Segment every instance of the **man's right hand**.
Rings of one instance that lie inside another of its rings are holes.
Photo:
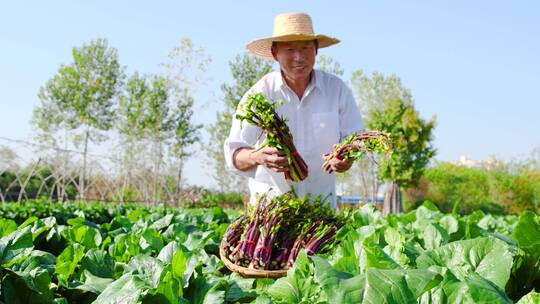
[[[236,151],[233,156],[234,160],[234,164],[239,170],[244,171],[250,170],[258,165],[260,165],[270,169],[276,172],[284,172],[289,171],[288,162],[284,152],[274,148],[266,147],[256,151],[250,148],[241,148]]]
[[[274,148],[266,147],[256,152],[251,152],[251,156],[254,161],[258,164],[268,168],[276,172],[284,172],[289,171],[288,162],[284,151],[281,151]]]

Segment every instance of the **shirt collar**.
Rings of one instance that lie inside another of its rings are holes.
[[[320,71],[313,69],[311,74],[311,78],[310,82],[307,87],[306,90],[312,91],[313,89],[318,88],[320,91],[322,88],[322,84],[320,75]],[[277,73],[278,73],[278,78],[277,76],[276,82],[277,86],[281,88],[285,88],[286,87],[290,89],[284,80],[280,69]]]

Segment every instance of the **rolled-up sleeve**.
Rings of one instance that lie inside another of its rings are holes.
[[[237,110],[233,116],[232,125],[229,136],[227,138],[224,143],[224,154],[227,167],[238,174],[253,178],[255,177],[256,167],[250,170],[244,171],[239,170],[234,164],[233,157],[236,150],[246,147],[249,148],[253,148],[259,140],[264,139],[262,135],[262,131],[261,129],[246,122],[242,122],[236,119],[236,115],[241,113],[239,106]],[[242,99],[241,104],[245,102],[247,94]]]
[[[352,133],[355,132],[361,132],[364,128],[364,124],[359,111],[351,90],[343,83],[340,96],[339,112],[340,120],[339,118],[340,130],[340,142]]]

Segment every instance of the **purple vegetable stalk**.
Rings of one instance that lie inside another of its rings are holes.
[[[247,267],[250,263],[252,259],[255,248],[260,234],[260,230],[258,226],[260,225],[259,218],[259,210],[256,210],[249,224],[244,237],[239,243],[232,255],[233,255],[232,260],[234,260],[236,263]]]
[[[283,231],[277,239],[278,241],[278,245],[277,250],[274,251],[275,255],[272,259],[271,265],[271,269],[286,269],[289,257],[290,251],[293,246],[295,241],[295,237],[287,231]]]
[[[308,241],[305,247],[307,255],[312,255],[320,251],[320,249],[330,241],[332,237],[336,234],[337,228],[333,226],[327,226],[321,231],[322,232],[317,234]]]
[[[267,214],[267,220],[261,228],[261,235],[259,239],[253,255],[253,267],[259,269],[269,269],[270,265],[270,259],[272,255],[272,246],[279,227],[277,224],[281,217],[280,212],[274,212],[273,215]]]
[[[224,235],[225,244],[225,249],[228,255],[232,252],[237,245],[242,235],[247,219],[245,215],[242,215],[232,223],[227,229]]]
[[[293,246],[290,252],[288,260],[288,266],[291,267],[294,263],[301,248],[305,246],[306,242],[309,238],[316,230],[319,225],[321,225],[321,220],[316,220],[318,221],[313,222],[306,231],[301,233],[297,238],[295,241]]]

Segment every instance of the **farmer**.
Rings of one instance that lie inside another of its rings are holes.
[[[255,56],[278,61],[280,69],[264,76],[243,96],[241,103],[246,101],[248,94],[261,93],[268,99],[275,102],[282,100],[284,104],[277,108],[278,114],[287,119],[286,123],[290,129],[298,152],[308,165],[308,177],[300,183],[285,180],[284,173],[289,168],[285,153],[274,148],[267,147],[255,152],[256,147],[260,146],[265,139],[260,128],[233,119],[229,137],[224,142],[225,159],[229,168],[249,178],[250,202],[254,203],[257,197],[263,194],[277,195],[287,192],[293,186],[297,194],[301,197],[308,193],[326,196],[330,194],[330,202],[335,208],[335,175],[325,172],[321,167],[323,163],[323,154],[330,152],[334,145],[353,132],[357,132],[363,130],[363,123],[351,91],[342,80],[331,74],[313,69],[318,49],[339,43],[338,39],[314,33],[310,16],[304,13],[284,13],[275,17],[272,37],[254,40],[247,45],[247,50]],[[332,159],[331,170],[335,172],[344,172],[351,167],[352,161]]]

